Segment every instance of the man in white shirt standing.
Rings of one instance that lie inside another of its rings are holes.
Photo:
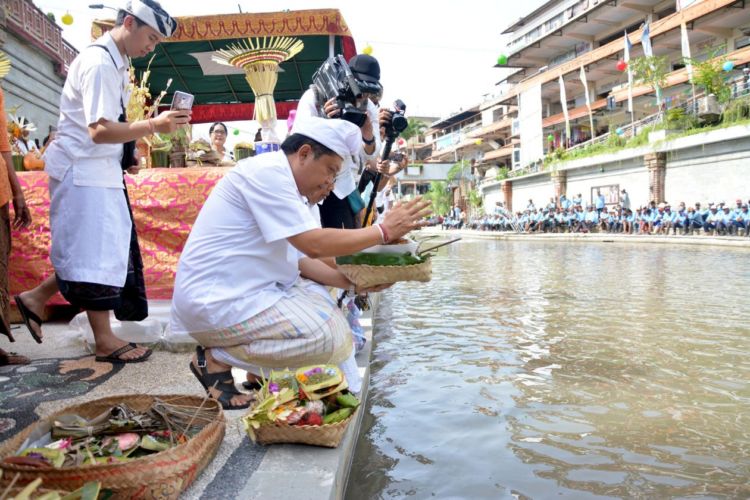
[[[355,253],[365,248],[400,238],[408,232],[423,225],[422,219],[429,214],[428,203],[417,199],[391,209],[380,224],[360,229],[346,230],[320,227],[316,204],[330,193],[346,156],[357,153],[361,142],[361,132],[353,123],[311,117],[295,127],[296,132],[283,141],[280,151],[244,159],[217,184],[199,214],[181,256],[176,277],[171,314],[171,333],[178,335],[190,334],[200,345],[189,367],[212,398],[217,399],[226,410],[248,407],[251,397],[236,390],[231,372],[234,366],[258,375],[261,369],[290,368],[322,363],[340,364],[352,354],[351,332],[346,320],[325,286],[360,292],[327,258]]]
[[[118,13],[114,28],[80,53],[72,63],[62,92],[57,136],[44,153],[50,193],[51,260],[56,272],[35,289],[16,296],[15,301],[32,336],[41,344],[41,317],[46,301],[59,290],[70,303],[86,311],[94,334],[97,361],[124,363],[144,361],[152,353],[149,349],[125,342],[114,335],[110,323],[110,310],[120,319],[139,320],[148,315],[139,249],[124,183],[123,170],[134,165],[134,159],[124,144],[156,132],[171,132],[190,121],[190,111],[165,111],[153,119],[125,123],[125,111],[129,98],[127,91],[129,57],[142,57],[153,51],[156,45],[174,32],[177,23],[153,0],[130,0]]]

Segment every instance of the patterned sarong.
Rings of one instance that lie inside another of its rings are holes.
[[[13,337],[10,331],[9,319],[10,307],[10,301],[8,283],[8,266],[11,247],[11,227],[9,211],[9,204],[7,203],[0,208],[0,333],[5,335],[13,342]]]
[[[345,318],[332,299],[323,292],[314,290],[320,286],[301,278],[276,304],[249,319],[227,328],[208,332],[190,333],[204,347],[219,348],[231,357],[249,365],[265,368],[296,367],[312,364],[338,364],[347,359],[352,351],[351,331]]]

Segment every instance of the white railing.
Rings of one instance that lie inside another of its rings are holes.
[[[618,135],[624,138],[630,138],[634,136],[645,127],[661,122],[664,116],[664,110],[632,123],[619,127],[622,133]],[[730,84],[733,99],[750,95],[750,72],[733,80]],[[706,94],[701,93],[697,93],[694,97],[690,97],[684,102],[669,108],[669,109],[684,108],[686,114],[697,115],[699,102]],[[573,151],[584,148],[588,146],[605,142],[608,140],[613,132],[608,132],[593,139],[571,146],[567,151]]]

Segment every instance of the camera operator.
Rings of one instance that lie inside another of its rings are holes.
[[[358,170],[356,157],[346,157],[341,171],[337,176],[332,194],[327,196],[320,207],[321,222],[324,227],[353,229],[359,226],[356,216],[364,207],[364,202],[358,192],[355,177]],[[366,160],[376,160],[380,145],[380,135],[376,133],[378,125],[378,110],[370,99],[376,95],[364,92],[356,104],[361,110],[366,108],[367,118],[360,128],[362,139],[361,156]],[[300,99],[292,132],[311,117],[338,118],[341,111],[335,98],[321,102],[315,89],[312,85]],[[380,69],[378,61],[374,57],[364,54],[360,54],[351,58],[349,66],[355,79],[364,88],[379,87]]]
[[[405,169],[409,162],[409,160],[405,153],[398,151],[394,151],[390,156],[388,161],[382,161],[370,160],[364,161],[365,167],[360,178],[358,185],[358,189],[360,193],[364,193],[367,189],[368,184],[374,182],[377,174],[381,173],[381,179],[376,189],[378,193],[382,191],[388,183],[389,179]],[[380,108],[378,112],[379,134],[381,141],[385,141],[386,130],[392,123],[394,111],[386,108]],[[377,96],[376,104],[379,104],[379,100],[380,96]],[[398,112],[403,113],[403,110],[397,110]]]

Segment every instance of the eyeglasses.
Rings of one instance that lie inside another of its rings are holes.
[[[221,129],[214,129],[213,132],[210,133],[215,134],[219,134],[226,135],[227,133],[227,132]]]

